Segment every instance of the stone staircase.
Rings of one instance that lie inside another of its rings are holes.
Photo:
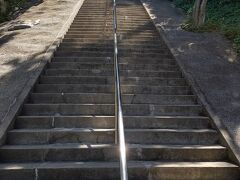
[[[114,91],[113,58],[112,14],[111,10],[112,4],[110,0],[86,0],[80,10],[52,60],[47,66],[29,96],[28,101],[24,103],[20,115],[16,117],[14,128],[8,131],[7,135],[6,144],[0,147],[0,180],[7,180],[111,180],[120,179],[118,147],[114,143]],[[229,157],[229,149],[224,144],[219,134],[196,97],[191,90],[169,50],[159,35],[140,2],[136,0],[118,0],[117,12],[118,18],[119,54],[125,133],[127,144],[128,169],[129,179],[134,180],[236,180],[240,178],[239,168]]]

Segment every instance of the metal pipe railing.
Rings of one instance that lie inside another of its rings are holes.
[[[117,37],[117,23],[116,4],[116,0],[113,0],[113,26],[114,46],[114,67],[115,87],[115,143],[118,144],[119,142],[120,162],[120,170],[121,180],[128,180],[127,166],[126,155],[126,147],[125,142],[124,127],[123,118],[122,107],[121,94],[120,83],[120,79],[118,61],[118,56]]]

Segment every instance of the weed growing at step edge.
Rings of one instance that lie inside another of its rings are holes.
[[[192,8],[195,0],[171,0],[175,5],[183,10],[188,16],[189,17],[187,21],[183,24],[182,23],[182,28],[189,31],[202,32],[213,32],[218,31],[224,34],[228,39],[232,40],[236,49],[239,54],[240,52],[240,1],[238,0],[208,0],[206,17],[206,21],[205,25],[199,28],[196,28],[193,24],[191,17],[192,12]]]

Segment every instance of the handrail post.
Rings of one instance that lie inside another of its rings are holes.
[[[114,46],[114,67],[115,87],[115,143],[117,144],[119,143],[120,163],[120,170],[121,180],[128,180],[127,166],[126,155],[126,147],[125,142],[124,127],[123,118],[122,107],[121,94],[120,83],[120,79],[118,61],[118,57],[117,38],[117,24],[116,5],[116,0],[113,0],[113,26]]]

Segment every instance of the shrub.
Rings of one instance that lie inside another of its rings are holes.
[[[2,22],[11,18],[12,15],[18,10],[22,9],[25,4],[28,1],[26,0],[0,0],[2,2],[0,3],[2,6],[0,14],[0,22]]]

